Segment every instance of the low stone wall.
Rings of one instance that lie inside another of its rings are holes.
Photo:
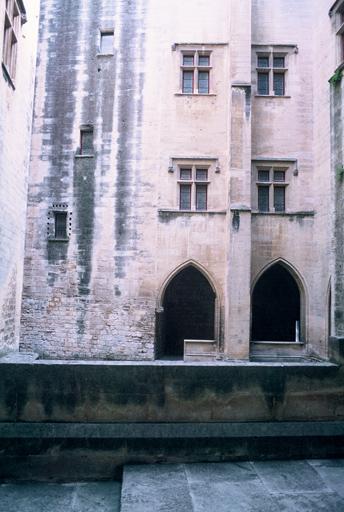
[[[80,362],[36,361],[32,363],[5,363],[0,365],[0,478],[34,479],[38,478],[67,479],[110,478],[117,474],[124,463],[141,462],[213,460],[214,461],[253,458],[323,457],[344,456],[344,368],[328,363],[241,363],[219,363],[209,364],[184,363]]]

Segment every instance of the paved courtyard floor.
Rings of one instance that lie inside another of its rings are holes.
[[[344,512],[344,460],[302,460],[295,461],[243,462],[224,463],[170,464],[126,466],[124,470],[122,488],[118,482],[66,484],[0,484],[0,512],[177,512],[319,512]]]

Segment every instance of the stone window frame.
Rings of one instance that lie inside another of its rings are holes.
[[[186,95],[207,95],[211,94],[212,80],[211,81],[212,59],[212,52],[210,49],[206,50],[202,49],[182,49],[180,52],[180,93]],[[202,72],[207,73],[208,77],[207,92],[200,92],[199,83],[199,77]],[[184,91],[184,79],[185,73],[192,73],[192,91]],[[204,65],[200,64],[200,57],[208,57],[208,65]],[[184,64],[185,57],[193,57],[193,64]]]
[[[289,212],[288,205],[289,200],[288,193],[288,189],[291,183],[293,176],[297,176],[298,172],[295,160],[265,160],[253,161],[252,166],[252,209],[254,213],[265,214],[285,214]],[[258,193],[259,187],[269,187],[269,210],[259,210]],[[275,210],[274,203],[275,188],[281,188],[282,186],[285,190],[284,202],[285,206],[284,210]],[[274,172],[281,171],[285,173],[285,178],[283,182],[274,178]],[[259,180],[259,171],[269,171],[269,180]]]
[[[14,90],[15,88],[15,82],[17,66],[17,58],[19,38],[21,33],[21,27],[26,21],[26,11],[22,0],[6,0],[4,14],[4,30],[2,54],[2,67],[5,77]]]
[[[115,31],[113,27],[103,27],[99,29],[99,37],[98,52],[97,56],[113,56],[115,52],[114,48],[115,38]],[[110,52],[103,52],[102,49],[103,36],[108,36],[111,35],[112,37],[112,51]]]
[[[329,16],[333,19],[333,27],[335,32],[336,38],[336,64],[341,67],[344,67],[344,0],[337,0],[332,6],[329,12]]]
[[[210,183],[209,177],[210,169],[210,164],[200,164],[196,162],[190,162],[186,164],[177,164],[178,173],[179,195],[179,211],[195,211],[200,212],[208,210],[208,190]],[[190,191],[190,208],[182,208],[182,202],[181,195],[183,187],[189,187]],[[198,201],[200,197],[199,191],[201,188],[206,190],[205,199],[205,208],[198,208]],[[197,171],[206,171],[206,180],[197,178]],[[190,179],[182,178],[182,172],[190,169]]]
[[[72,212],[68,208],[68,204],[63,202],[59,202],[57,203],[53,203],[51,207],[48,211],[47,222],[47,237],[50,242],[68,242],[71,236],[72,230]],[[66,237],[60,237],[56,236],[56,213],[62,213],[66,214]]]
[[[76,151],[75,156],[77,158],[94,158],[95,154],[94,139],[94,125],[92,124],[82,124],[81,126],[80,124],[79,135],[79,146]],[[93,149],[88,152],[83,150],[83,134],[86,134],[84,133],[92,134],[92,148]]]
[[[201,43],[181,42],[181,43],[172,43],[172,51],[177,53],[177,57],[175,61],[175,66],[178,66],[178,70],[176,67],[176,77],[179,76],[176,80],[175,85],[177,92],[175,92],[175,96],[193,97],[203,97],[203,98],[216,96],[216,73],[219,71],[215,69],[214,64],[217,59],[217,53],[218,49],[228,46],[228,42],[213,42]],[[183,69],[185,69],[189,66],[183,66],[183,55],[192,54],[197,52],[202,55],[209,55],[210,57],[209,66],[197,66],[197,61],[193,63],[196,65],[190,68],[198,68],[206,70],[209,69],[209,93],[199,93],[198,88],[194,88],[193,93],[183,93],[183,79]]]
[[[298,47],[294,44],[283,45],[277,44],[252,44],[253,66],[255,78],[255,97],[272,98],[290,98],[289,91],[289,79],[290,65],[289,58],[292,53],[298,53]],[[260,94],[258,88],[258,82],[259,74],[268,74],[268,85],[269,87],[268,94]],[[284,89],[283,94],[275,94],[274,87],[274,78],[278,73],[284,76]],[[269,57],[268,66],[260,67],[258,59],[261,57]],[[274,58],[284,58],[284,67],[274,66]]]

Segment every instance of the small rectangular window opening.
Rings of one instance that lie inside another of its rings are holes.
[[[204,185],[196,184],[196,210],[207,210],[207,185]]]
[[[208,55],[199,55],[198,60],[198,65],[201,66],[209,67],[210,63],[210,56]]]
[[[276,212],[284,212],[285,210],[285,187],[278,186],[274,186],[274,208]]]
[[[189,185],[180,185],[180,209],[183,210],[191,210],[191,184]]]
[[[66,239],[67,237],[67,212],[54,212],[55,228],[55,239]]]
[[[258,186],[258,210],[261,212],[269,212],[269,186]]]
[[[93,140],[93,129],[92,127],[89,127],[85,128],[81,128],[80,133],[80,154],[83,155],[93,155],[94,151]]]
[[[285,77],[284,73],[276,73],[275,71],[273,78],[273,82],[274,94],[277,96],[284,96],[285,92]]]
[[[108,31],[103,31],[101,32],[100,53],[105,55],[108,54],[110,55],[114,53],[114,33],[113,29]]]
[[[192,178],[192,169],[190,168],[183,168],[181,169],[180,170],[180,180],[191,180]]]
[[[194,73],[191,71],[183,71],[183,89],[182,87],[183,93],[187,93],[192,94],[194,89],[194,85],[193,81]]]
[[[263,95],[269,95],[269,74],[270,73],[260,72],[258,74],[258,94]]]
[[[274,173],[274,181],[277,182],[285,182],[285,171],[279,170],[275,170]]]
[[[183,57],[183,66],[188,66],[193,67],[194,65],[194,55],[188,55],[184,54]]]
[[[206,169],[196,169],[196,181],[207,181],[208,179],[208,170]]]
[[[201,94],[208,94],[209,92],[209,72],[207,71],[199,71],[198,74],[198,92]]]
[[[257,63],[259,68],[269,68],[269,57],[267,56],[258,56],[258,61]]]
[[[259,170],[258,173],[258,181],[261,182],[269,182],[270,180],[270,171],[268,170]]]

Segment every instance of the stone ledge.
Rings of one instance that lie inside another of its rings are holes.
[[[180,438],[255,438],[288,437],[344,437],[344,421],[301,421],[299,422],[242,422],[210,423],[90,423],[0,423],[0,439],[78,439],[82,438],[95,439],[153,439]]]

